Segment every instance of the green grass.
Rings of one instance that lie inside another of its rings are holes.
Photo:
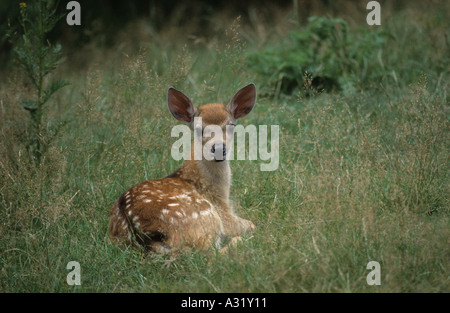
[[[254,110],[241,123],[280,125],[280,167],[274,172],[260,172],[259,161],[233,161],[232,198],[241,216],[253,221],[258,228],[256,233],[226,255],[192,253],[175,256],[152,256],[134,248],[117,247],[106,242],[110,207],[123,191],[143,180],[167,175],[181,165],[170,158],[170,128],[177,123],[167,109],[165,96],[169,85],[182,90],[197,104],[215,101],[227,102],[237,89],[250,82],[260,83],[260,78],[245,66],[245,56],[256,51],[257,34],[247,27],[239,27],[236,21],[220,36],[210,41],[186,46],[182,35],[174,43],[168,34],[158,34],[158,44],[143,44],[139,53],[131,54],[120,47],[88,54],[93,60],[88,69],[79,69],[67,62],[57,75],[72,83],[55,95],[44,117],[47,128],[69,117],[71,121],[62,129],[37,169],[30,163],[25,146],[27,115],[18,103],[31,92],[21,86],[21,75],[15,72],[0,88],[1,139],[0,156],[0,292],[398,292],[449,292],[449,184],[448,62],[448,45],[436,45],[432,50],[428,43],[429,33],[436,37],[448,31],[431,13],[425,15],[412,26],[412,18],[391,19],[387,29],[400,39],[383,53],[388,64],[398,63],[396,80],[375,81],[362,91],[354,94],[320,93],[303,99],[302,94],[275,98],[260,97]],[[66,285],[66,263],[77,260],[81,266],[81,286]],[[381,286],[368,286],[366,264],[373,260],[381,264]],[[403,35],[413,29],[426,29],[429,21],[436,23],[431,31],[414,33],[418,40],[411,46]]]

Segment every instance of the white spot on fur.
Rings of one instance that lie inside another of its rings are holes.
[[[207,203],[208,204],[210,209],[214,207],[213,206],[210,201],[209,201],[205,199],[202,200],[203,203]]]
[[[161,246],[156,246],[156,248],[157,252],[163,254],[167,254],[171,252],[173,250],[170,248],[165,246],[159,245]]]
[[[179,204],[177,203],[172,203],[168,204],[168,206],[179,206]]]
[[[165,209],[163,209],[162,212],[164,214],[168,214],[169,212],[169,210]]]
[[[203,216],[206,216],[211,215],[211,210],[203,210],[205,211],[200,211],[199,214]]]
[[[216,249],[221,249],[222,244],[222,240],[221,236],[218,236],[217,241],[216,239],[215,245]]]
[[[144,199],[143,202],[148,203],[152,202],[152,200],[150,199]]]
[[[192,218],[197,219],[198,217],[198,213],[194,212],[193,214],[192,212]]]

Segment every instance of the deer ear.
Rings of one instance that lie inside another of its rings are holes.
[[[255,104],[256,98],[256,88],[254,84],[249,84],[238,91],[233,97],[228,107],[232,114],[234,119],[238,119],[243,117],[250,113],[253,108]]]
[[[172,87],[168,91],[168,106],[170,111],[175,118],[180,121],[188,123],[192,122],[195,111],[195,109],[190,99],[185,95],[181,92]]]

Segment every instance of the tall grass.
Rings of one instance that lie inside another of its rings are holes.
[[[214,39],[185,46],[184,38],[169,39],[162,33],[157,45],[142,44],[139,53],[131,53],[121,46],[107,51],[93,51],[93,61],[87,70],[71,70],[69,61],[58,74],[73,82],[53,97],[61,106],[52,106],[43,117],[43,125],[51,127],[50,122],[74,117],[59,133],[36,171],[24,155],[26,147],[22,125],[29,118],[16,103],[30,92],[20,87],[20,75],[13,75],[0,89],[1,138],[0,163],[0,291],[5,292],[248,292],[448,292],[449,189],[448,184],[449,127],[448,118],[448,73],[435,67],[418,76],[398,70],[397,79],[414,81],[409,83],[376,82],[360,93],[349,95],[323,93],[304,98],[295,95],[276,99],[260,97],[254,110],[242,123],[280,125],[280,168],[273,172],[260,172],[258,161],[234,161],[232,195],[238,214],[255,222],[258,231],[227,255],[191,253],[174,256],[147,255],[138,249],[113,246],[106,242],[110,206],[124,190],[141,181],[170,174],[179,164],[170,158],[170,128],[177,123],[167,111],[165,95],[169,86],[180,88],[198,104],[214,101],[226,102],[238,88],[256,77],[245,66],[245,55],[257,48],[250,45],[258,35],[235,20]],[[81,286],[66,285],[66,263],[77,260],[81,266]],[[381,263],[381,286],[366,285],[367,263],[373,260]],[[411,19],[401,19],[390,29],[399,37]],[[403,45],[391,47],[390,58],[401,58]],[[430,57],[429,48],[425,41],[413,47]],[[447,47],[437,45],[434,54],[444,55]],[[403,64],[420,62],[410,54]],[[112,62],[102,62],[96,53],[107,56]]]

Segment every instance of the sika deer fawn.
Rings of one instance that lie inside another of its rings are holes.
[[[226,252],[227,247],[221,248],[221,244],[224,238],[231,238],[230,243],[236,243],[242,234],[256,230],[254,224],[250,221],[238,217],[234,212],[229,200],[231,181],[231,173],[229,163],[226,156],[233,139],[233,128],[236,120],[245,116],[252,110],[256,99],[255,85],[250,84],[238,91],[233,97],[229,105],[214,103],[203,105],[196,109],[189,98],[181,92],[173,88],[168,89],[168,104],[170,112],[177,120],[187,123],[195,135],[201,136],[203,151],[210,151],[210,155],[206,158],[203,152],[201,159],[194,159],[194,144],[191,150],[191,158],[172,174],[164,178],[146,181],[136,185],[122,194],[112,208],[110,214],[110,225],[109,236],[114,241],[124,239],[127,244],[137,243],[152,251],[163,253],[176,251],[186,248],[194,248],[205,250],[213,246]],[[222,135],[219,139],[204,135],[203,131],[207,125],[217,125],[222,129],[222,133],[230,132],[231,136]]]

